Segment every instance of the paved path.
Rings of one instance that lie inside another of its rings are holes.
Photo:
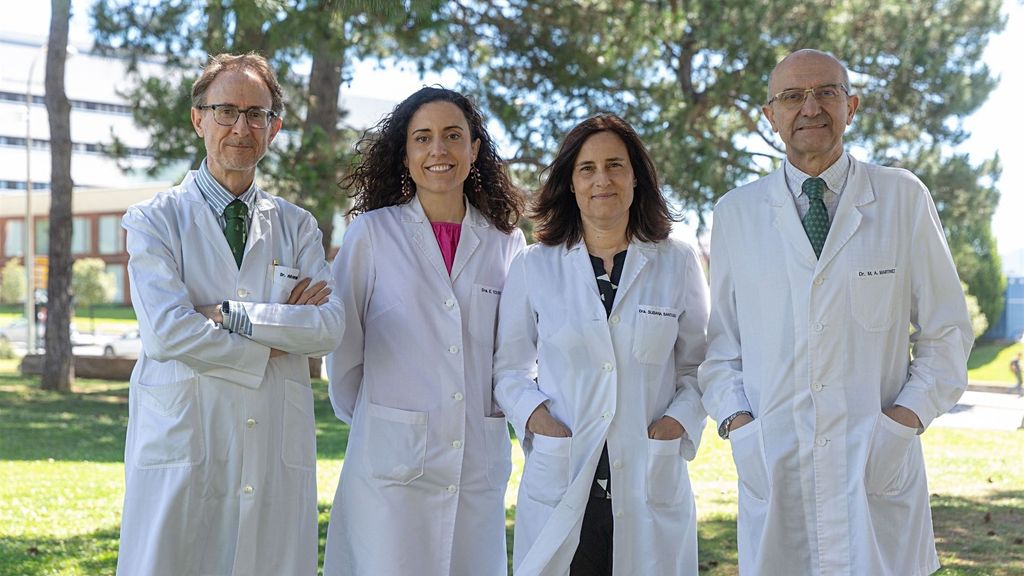
[[[1011,393],[1001,393],[985,392],[968,390],[964,393],[959,402],[950,412],[939,417],[933,422],[933,426],[981,429],[1004,430],[1014,430],[1021,426],[1024,415],[1024,398]]]

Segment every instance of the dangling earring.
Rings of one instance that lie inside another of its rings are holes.
[[[478,198],[482,196],[482,180],[479,169],[475,163],[471,168],[470,177],[473,182],[473,190],[476,197]]]
[[[402,197],[409,197],[413,195],[413,191],[410,182],[410,174],[407,168],[402,174],[401,187],[401,191]]]

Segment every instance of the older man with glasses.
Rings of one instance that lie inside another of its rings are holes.
[[[952,408],[966,387],[966,359],[974,341],[963,294],[930,193],[911,172],[859,162],[844,150],[843,134],[860,106],[844,66],[832,56],[815,50],[800,50],[784,58],[771,73],[764,114],[785,145],[786,159],[776,172],[727,193],[715,207],[711,245],[711,310],[708,355],[698,374],[704,405],[719,425],[719,434],[730,441],[739,479],[738,546],[741,575],[926,575],[938,570],[920,435],[936,417]]]
[[[345,323],[341,301],[331,295],[332,281],[316,221],[307,211],[263,191],[255,182],[256,167],[281,127],[282,91],[266,60],[256,54],[214,56],[193,86],[191,121],[208,154],[199,169],[188,173],[180,185],[130,209],[125,216],[132,300],[138,319],[144,348],[131,377],[125,462],[126,488],[117,574],[124,576],[241,575],[316,575],[318,554],[315,429],[308,357],[324,355],[338,346]]]

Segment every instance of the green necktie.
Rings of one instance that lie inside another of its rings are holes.
[[[246,224],[247,208],[245,203],[236,199],[227,205],[224,210],[225,224],[224,233],[239,268],[241,264],[246,242],[247,228]]]
[[[803,226],[817,258],[819,258],[829,230],[829,223],[827,210],[822,199],[822,195],[825,189],[825,182],[820,178],[807,178],[802,185],[802,191],[808,196],[810,203],[809,208],[803,219]]]

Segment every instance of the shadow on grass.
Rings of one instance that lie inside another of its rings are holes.
[[[128,383],[81,379],[77,380],[74,394],[62,394],[38,390],[38,378],[27,378],[13,374],[0,374],[0,460],[46,460],[108,462],[123,462],[128,412],[127,397]],[[328,399],[325,380],[313,380],[317,430],[317,458],[344,459],[349,430],[348,426],[336,419]]]
[[[942,576],[966,575],[1005,576],[1024,574],[1024,490],[1003,490],[976,497],[967,497],[932,494],[931,504],[936,542],[943,568],[936,574]]]
[[[20,575],[73,573],[93,576],[114,575],[116,568],[119,533],[116,527],[65,538],[46,537],[34,538],[0,536],[0,574]]]

